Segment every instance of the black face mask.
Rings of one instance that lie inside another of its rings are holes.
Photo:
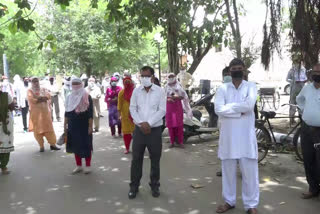
[[[28,87],[26,86],[28,86],[28,81],[24,81],[24,86]]]
[[[319,83],[320,83],[320,75],[312,75],[312,78],[314,82]]]
[[[243,71],[241,70],[237,70],[235,71],[231,71],[231,77],[235,79],[242,79],[243,77]]]

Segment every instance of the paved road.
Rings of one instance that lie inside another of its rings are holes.
[[[20,117],[16,121],[15,144],[17,149],[12,155],[11,161],[9,166],[13,173],[8,176],[0,176],[0,214],[85,214],[89,213],[100,214],[115,214],[119,213],[138,214],[168,213],[175,214],[213,214],[217,204],[221,202],[221,178],[215,176],[216,171],[220,169],[216,154],[217,137],[204,140],[192,139],[185,149],[168,149],[167,138],[164,138],[163,156],[161,162],[161,196],[157,199],[152,198],[148,185],[148,174],[150,166],[146,152],[141,192],[135,200],[129,200],[127,197],[129,177],[130,155],[123,155],[124,146],[121,139],[113,139],[106,128],[94,136],[93,174],[87,175],[69,175],[76,165],[73,156],[62,151],[39,153],[37,144],[34,140],[32,133],[21,133]],[[295,214],[306,213],[316,213],[320,208],[320,199],[305,201],[299,199],[299,193],[307,187],[301,164],[296,163],[292,155],[273,155],[260,167],[261,195],[260,213],[291,213]],[[239,174],[239,193],[237,208],[229,213],[245,213],[243,209],[240,195],[240,172]],[[62,132],[62,123],[55,122],[54,126],[58,134]],[[205,185],[199,189],[190,188],[191,184]],[[106,127],[106,116],[101,121],[101,126]]]

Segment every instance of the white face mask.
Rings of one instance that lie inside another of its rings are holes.
[[[232,81],[232,77],[230,76],[224,76],[223,81],[223,83],[228,83]]]
[[[88,86],[92,88],[93,86],[94,88],[94,82],[90,82],[89,81]]]
[[[176,77],[172,77],[174,78],[169,78],[168,81],[169,84],[172,84],[176,82]]]
[[[152,77],[142,77],[141,80],[141,84],[145,87],[150,87],[152,85],[151,78]]]
[[[117,86],[117,83],[115,82],[111,82],[111,86]]]

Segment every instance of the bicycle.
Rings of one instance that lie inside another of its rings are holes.
[[[285,137],[280,138],[280,142],[277,142],[273,129],[273,127],[270,122],[270,119],[293,118],[289,116],[283,117],[276,117],[276,112],[272,111],[260,111],[261,118],[257,120],[255,125],[256,129],[256,134],[258,145],[258,151],[259,153],[258,162],[261,162],[267,155],[269,150],[272,149],[277,152],[277,148],[281,147],[285,147],[292,146],[299,160],[303,161],[303,156],[302,156],[300,136],[301,134],[301,115],[293,117],[294,118],[299,118],[299,122],[295,125]],[[294,133],[293,140],[292,138],[292,142],[289,137]],[[290,104],[285,104],[281,106],[287,105],[298,106]],[[265,124],[267,124],[267,129]]]

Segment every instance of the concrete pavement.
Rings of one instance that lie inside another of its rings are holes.
[[[124,148],[122,138],[113,139],[107,129],[106,112],[104,112],[105,117],[101,119],[100,123],[102,128],[100,132],[94,135],[94,150],[92,166],[93,172],[89,175],[70,175],[75,166],[75,161],[73,155],[67,154],[63,151],[51,152],[47,143],[45,153],[39,153],[39,148],[33,137],[33,133],[21,133],[20,118],[16,118],[15,142],[16,150],[12,155],[9,166],[12,173],[8,176],[0,176],[0,214],[111,214],[123,213],[130,214],[151,214],[155,213],[186,214],[206,214],[215,213],[216,205],[222,202],[221,193],[221,178],[215,176],[216,171],[220,168],[216,153],[217,137],[201,140],[197,138],[192,138],[185,149],[168,149],[168,138],[164,138],[163,156],[161,162],[161,196],[157,199],[152,197],[148,186],[150,163],[146,152],[144,167],[144,174],[139,195],[134,201],[127,198],[131,156],[123,154]],[[298,195],[307,188],[302,165],[295,161],[293,155],[279,155],[269,156],[264,164],[260,166],[261,200],[258,213],[291,213],[295,214],[306,213],[316,213],[320,208],[320,199],[308,200],[301,200]],[[238,199],[237,208],[228,213],[244,213],[241,198],[241,178],[239,172],[238,187]],[[58,135],[62,133],[62,123],[53,122]],[[203,188],[195,189],[189,186],[193,184],[205,186]]]

